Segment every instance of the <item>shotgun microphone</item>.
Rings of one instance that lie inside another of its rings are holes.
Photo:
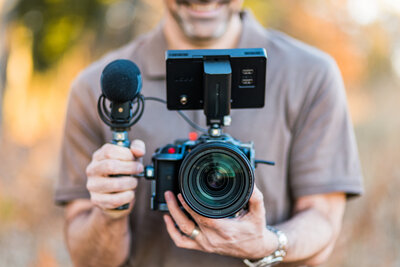
[[[112,138],[111,143],[120,146],[130,148],[130,141],[128,135],[130,127],[137,123],[143,114],[145,102],[142,94],[140,94],[142,85],[141,73],[137,65],[130,60],[118,59],[108,64],[103,70],[100,81],[102,93],[99,98],[97,106],[99,115],[103,122],[111,128],[112,134]],[[115,209],[116,210],[125,210],[129,208],[129,202]],[[112,175],[112,177],[119,177],[123,175]]]

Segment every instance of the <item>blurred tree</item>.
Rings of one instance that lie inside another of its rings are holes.
[[[7,11],[9,7],[5,2],[0,1],[0,135],[2,132],[2,117],[1,115],[3,99],[5,86],[6,84],[6,77],[7,61],[9,52],[9,45],[7,31],[7,27],[6,27],[9,16],[5,14]]]
[[[346,23],[346,19],[343,15],[347,0],[324,1],[312,0],[289,0],[281,1],[267,0],[263,1],[257,0],[246,0],[245,5],[251,8],[263,25],[269,28],[277,29],[288,34],[293,37],[318,48],[326,52],[335,58],[342,72],[345,81],[348,86],[352,88],[358,85],[357,83],[361,81],[361,77],[365,71],[365,63],[366,59],[361,55],[360,50],[355,39],[352,35],[352,31],[358,31],[358,25]]]
[[[20,0],[15,8],[15,20],[23,24],[31,30],[33,42],[32,51],[34,66],[35,70],[45,70],[50,67],[59,60],[62,56],[82,35],[86,28],[99,28],[102,24],[101,18],[103,17],[104,5],[100,0],[84,0],[86,1],[74,0],[65,1],[57,0]]]
[[[29,43],[24,44],[29,46],[33,63],[34,71],[44,73],[57,65],[70,50],[80,43],[85,43],[90,58],[112,48],[119,46],[131,39],[134,34],[135,27],[132,21],[136,13],[137,2],[141,0],[70,0],[66,1],[60,0],[0,0],[0,128],[3,109],[3,102],[2,98],[6,87],[7,67],[10,50],[18,44],[9,44],[9,40],[13,34],[21,34],[16,29],[23,27],[29,35]],[[27,92],[34,89],[26,88]]]
[[[65,53],[78,41],[83,37],[88,35],[90,31],[94,31],[96,37],[93,41],[97,46],[102,47],[105,42],[97,42],[103,39],[107,27],[124,28],[124,19],[130,14],[123,14],[129,12],[133,13],[136,0],[70,0],[66,1],[58,0],[19,0],[14,9],[14,20],[24,25],[31,30],[33,43],[32,48],[32,53],[35,71],[44,71],[51,67],[60,60]],[[124,34],[130,38],[131,34]],[[116,16],[117,12],[121,16]],[[132,21],[127,20],[128,24]]]

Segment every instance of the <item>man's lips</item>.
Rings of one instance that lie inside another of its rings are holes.
[[[194,11],[199,12],[210,12],[215,10],[219,8],[220,4],[216,2],[211,2],[213,3],[203,4],[191,3],[187,6]]]
[[[206,5],[212,3],[227,4],[231,2],[231,0],[220,0],[208,1],[190,0],[176,0],[176,3],[179,4],[187,4],[185,5],[192,4],[200,4]]]
[[[177,3],[187,10],[190,15],[194,17],[203,18],[212,18],[219,15],[219,11],[221,10],[222,5],[227,3],[227,1],[213,1],[209,2],[187,1],[177,1]]]

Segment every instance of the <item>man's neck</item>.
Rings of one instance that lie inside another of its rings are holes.
[[[165,22],[163,26],[163,31],[166,38],[168,49],[184,50],[189,49],[225,49],[236,48],[239,42],[240,37],[242,29],[242,22],[239,14],[234,15],[231,20],[225,33],[221,37],[207,41],[202,42],[200,41],[189,39],[182,31],[177,24],[173,19],[170,14],[167,13]]]

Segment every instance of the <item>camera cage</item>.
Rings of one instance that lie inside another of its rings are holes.
[[[235,216],[245,209],[254,187],[254,170],[258,162],[274,166],[273,162],[256,160],[253,142],[243,143],[222,132],[222,127],[230,124],[230,108],[263,108],[265,101],[265,89],[267,54],[263,48],[254,48],[250,49],[194,50],[171,50],[166,52],[167,70],[167,109],[176,110],[181,114],[181,110],[194,110],[203,109],[206,117],[206,123],[209,127],[208,133],[201,136],[195,141],[175,139],[175,143],[158,148],[152,157],[153,165],[146,169],[145,174],[149,171],[150,175],[144,175],[152,179],[152,186],[151,209],[156,210],[168,211],[163,193],[167,188],[176,194],[180,192],[188,205],[197,213],[210,218],[222,218]],[[227,197],[233,197],[230,201],[226,199],[226,203],[217,207],[210,206],[202,200],[193,183],[195,179],[198,186],[205,188],[206,182],[200,182],[199,174],[195,174],[193,167],[203,156],[223,154],[232,161],[236,162],[239,169],[238,180],[241,184],[236,196],[228,192]],[[194,175],[198,178],[188,179]]]

